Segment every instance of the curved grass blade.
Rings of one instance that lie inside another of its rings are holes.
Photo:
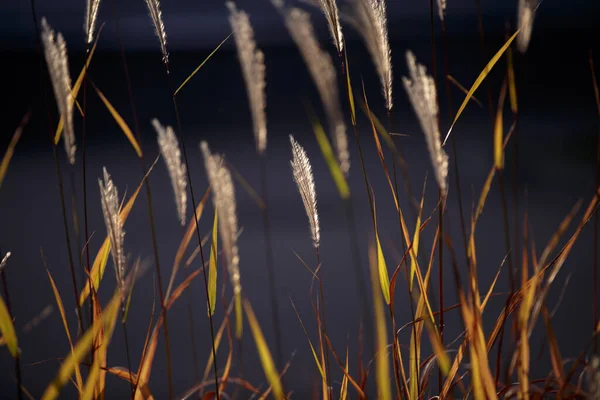
[[[21,121],[14,133],[0,165],[0,189],[5,176],[15,148],[22,134],[23,130],[25,126],[28,122],[31,114],[31,112],[27,112]]]
[[[445,144],[453,129],[458,119],[464,110],[467,104],[475,92],[476,91],[500,58],[509,47],[514,40],[517,36],[521,30],[517,30],[500,49],[492,58],[484,68],[475,81],[466,96],[457,113],[456,114],[452,124],[446,136],[442,145],[446,145]]]
[[[321,376],[324,381],[326,380],[325,373],[317,355],[317,354],[304,325],[291,298],[290,297],[290,301],[293,309],[299,321],[305,335],[309,343],[310,348],[317,367]]]
[[[257,349],[264,372],[267,379],[272,388],[274,397],[277,399],[283,399],[285,398],[279,375],[277,371],[266,341],[249,301],[243,301],[243,306],[247,316],[249,325],[252,332]]]
[[[175,97],[178,93],[188,82],[204,65],[220,48],[232,35],[234,33],[232,31],[210,54],[202,61],[202,62],[184,81],[176,90],[174,94]]]
[[[218,222],[218,211],[219,210],[215,209],[214,224],[213,222],[212,240],[209,264],[209,280],[208,284],[209,300],[209,315],[214,315],[215,307],[216,303],[217,289],[217,248],[218,240],[217,242]]]

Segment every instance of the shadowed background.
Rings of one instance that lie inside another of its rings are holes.
[[[56,173],[49,137],[58,118],[45,67],[35,52],[35,36],[29,1],[3,3],[0,10],[0,42],[4,96],[1,148],[5,148],[25,111],[33,113],[14,155],[0,193],[0,252],[13,252],[5,271],[22,355],[23,384],[35,397],[39,397],[58,369],[69,348],[42,261],[41,249],[61,293],[72,329],[77,327]],[[284,381],[299,400],[309,396],[318,375],[305,337],[289,302],[292,298],[315,343],[316,324],[309,301],[310,275],[294,252],[314,268],[314,254],[306,215],[291,175],[288,135],[293,133],[313,162],[322,230],[322,255],[328,331],[337,353],[342,355],[349,342],[351,363],[356,361],[359,308],[344,210],[314,138],[305,105],[309,102],[325,120],[312,82],[276,11],[267,0],[238,2],[239,8],[248,11],[266,59],[267,87],[269,209],[272,229],[277,286],[285,358],[293,361]],[[545,0],[537,13],[530,50],[525,56],[515,53],[520,112],[518,178],[513,175],[514,148],[509,143],[506,174],[511,236],[514,242],[513,185],[518,188],[520,212],[527,211],[538,253],[579,198],[589,201],[594,189],[597,121],[587,52],[597,46],[597,2]],[[98,23],[106,22],[88,74],[133,129],[134,121],[119,49],[119,38],[125,47],[146,161],[154,160],[159,151],[150,120],[156,116],[163,124],[176,125],[172,101],[156,37],[143,1],[102,1]],[[232,39],[221,48],[177,96],[197,202],[208,186],[198,143],[206,139],[214,152],[221,152],[255,189],[260,189],[259,160],[256,155],[245,88]],[[400,82],[406,72],[405,51],[409,49],[432,71],[429,2],[391,1],[387,4],[394,73],[394,108],[390,118],[392,132],[404,134],[394,139],[406,157],[413,194],[419,197],[425,176],[429,174],[424,214],[429,217],[437,203],[437,187],[433,179],[424,139]],[[142,178],[140,163],[128,142],[91,87],[87,92],[87,163],[90,254],[94,257],[105,235],[97,182],[105,165],[122,195],[130,195]],[[514,27],[517,2],[482,1],[486,54],[482,54],[474,0],[448,1],[449,73],[468,88],[489,59],[504,42],[506,22]],[[173,82],[177,85],[230,33],[225,4],[213,0],[164,2],[162,8],[167,32]],[[565,359],[577,356],[589,339],[592,326],[592,226],[585,229],[551,291],[548,306],[553,309],[566,282],[566,294],[552,321]],[[492,164],[492,125],[488,111],[488,85],[475,94],[485,105],[470,104],[454,129],[458,158],[464,209],[468,216]],[[242,284],[274,353],[274,343],[264,251],[262,215],[251,196],[237,184]],[[128,325],[132,364],[138,366],[153,301],[154,264],[145,195],[142,191],[125,225],[125,247],[131,261],[138,257],[150,263],[146,273],[135,286]],[[209,354],[210,341],[201,276],[169,313],[175,395],[181,395],[195,383],[186,303],[190,300],[194,308],[194,328],[201,370]],[[403,248],[393,202],[364,113],[359,113],[358,133],[361,137],[367,172],[376,194],[380,235],[390,272],[400,260]],[[149,177],[153,195],[162,278],[165,288],[182,231],[178,224],[170,182],[162,160]],[[486,290],[506,253],[501,196],[495,182],[477,230],[479,276],[482,291]],[[85,2],[36,2],[37,15],[66,37],[73,80],[83,64]],[[350,68],[356,97],[363,97],[359,79],[363,78],[371,109],[384,122],[386,117],[379,83],[369,56],[353,30],[344,23]],[[367,247],[374,234],[355,142],[350,130],[351,170],[350,180],[364,276],[368,289]],[[82,220],[81,117],[76,114],[77,164],[73,171],[67,164],[62,143],[57,148],[69,208],[72,188],[77,194],[79,216]],[[451,237],[461,272],[466,274],[454,174],[452,167],[445,231]],[[243,343],[245,377],[256,386],[267,387],[247,325]],[[156,398],[167,398],[166,358],[161,334],[149,386]],[[0,352],[0,399],[15,397],[13,361],[4,347]],[[508,290],[508,269],[505,264],[494,298],[484,316],[488,331],[504,304]],[[532,377],[545,377],[550,370],[547,355],[537,359],[544,332],[538,327],[532,345]],[[117,327],[108,355],[108,366],[126,366],[122,330]],[[397,325],[410,321],[405,280],[400,277],[396,290]],[[325,48],[335,55],[322,14],[304,3],[300,6],[313,11],[313,22]],[[456,337],[464,329],[458,311],[447,312],[446,342]],[[110,376],[107,380],[107,398],[127,397],[128,383]],[[449,252],[445,251],[446,306],[456,302]],[[505,69],[502,59],[488,79],[495,105]],[[422,262],[428,259],[438,215],[423,232]],[[113,267],[109,265],[99,293],[104,302],[114,289]],[[442,132],[450,126],[444,86],[439,87]],[[441,30],[435,14],[439,83],[443,80]],[[55,310],[30,330],[25,326],[51,304]],[[208,233],[212,223],[211,206],[200,221],[201,233]],[[73,254],[77,267],[80,253],[69,214]],[[455,111],[465,95],[452,86],[452,106]],[[342,376],[332,364],[336,392]],[[412,232],[416,217],[407,210],[407,222]],[[223,319],[223,304],[218,303],[215,323]],[[400,334],[401,343],[408,347],[409,337],[407,329]],[[406,192],[400,190],[402,205],[409,210]],[[73,388],[64,388],[64,397],[75,397]],[[433,279],[433,298],[437,299],[438,279]],[[221,350],[217,361],[223,367],[226,351]],[[240,374],[240,359],[234,358],[234,369]],[[341,98],[349,126],[346,98]],[[507,111],[504,125],[509,126],[512,118]],[[44,101],[44,91],[49,100],[50,116]],[[115,16],[119,18],[120,36],[116,32]]]

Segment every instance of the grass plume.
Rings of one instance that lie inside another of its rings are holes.
[[[531,37],[537,2],[536,0],[519,0],[518,7],[517,24],[520,34],[517,39],[517,47],[520,52],[524,53],[527,51]]]
[[[319,4],[322,11],[327,21],[329,30],[335,46],[337,50],[340,55],[342,54],[344,43],[344,39],[341,24],[340,24],[338,7],[336,1],[337,0],[319,0]]]
[[[179,143],[172,127],[161,125],[157,119],[153,119],[152,124],[157,133],[160,151],[167,167],[174,192],[178,215],[181,226],[185,226],[186,220],[187,196],[187,181],[186,168],[181,159],[181,153]]]
[[[71,79],[69,71],[67,55],[66,43],[61,33],[56,34],[49,25],[44,17],[42,20],[42,34],[41,34],[45,57],[56,100],[60,114],[64,121],[64,128],[63,139],[68,158],[71,165],[75,164],[75,156],[76,150],[75,137],[73,123],[73,104],[71,90]]]
[[[86,3],[85,27],[86,45],[89,45],[93,42],[98,13],[100,2],[102,0],[87,0]]]
[[[265,89],[266,85],[265,78],[266,71],[264,61],[264,55],[262,51],[257,48],[254,36],[254,32],[247,13],[236,8],[235,3],[228,1],[226,4],[230,12],[229,21],[232,28],[237,49],[238,55],[246,85],[248,99],[251,110],[257,152],[262,155],[265,151],[267,146],[267,123],[265,110],[266,104],[266,98]]]
[[[160,8],[160,4],[159,0],[145,0],[154,26],[156,35],[159,41],[160,46],[163,59],[163,63],[168,66],[168,54],[166,46],[167,42],[167,37],[164,24],[162,17],[162,12]]]

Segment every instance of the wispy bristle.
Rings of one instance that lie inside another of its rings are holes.
[[[168,54],[166,46],[167,42],[167,38],[165,28],[162,17],[162,12],[160,9],[160,4],[159,0],[145,0],[155,29],[155,32],[159,40],[160,45],[164,63],[168,65]]]
[[[266,88],[265,75],[264,53],[257,48],[254,36],[254,32],[249,20],[248,14],[243,11],[238,11],[233,2],[226,2],[230,12],[229,20],[233,30],[239,58],[243,73],[253,120],[255,141],[258,154],[263,154],[266,149],[267,143],[267,136],[266,115],[265,111],[266,101],[265,86]]]
[[[530,42],[534,19],[535,11],[537,4],[537,0],[519,0],[518,9],[518,27],[520,32],[517,38],[517,44],[518,50],[522,53],[526,52]]]
[[[290,135],[290,141],[292,149],[292,153],[293,157],[291,163],[294,178],[301,196],[310,224],[312,238],[315,246],[318,246],[320,241],[320,230],[315,187],[311,164],[303,147],[296,142],[292,135]]]
[[[380,79],[387,109],[390,111],[393,105],[392,94],[392,75],[391,50],[389,46],[385,0],[353,0],[353,5],[354,13],[352,21],[361,35],[370,54]]]
[[[348,174],[350,167],[350,161],[346,128],[341,110],[337,82],[337,77],[331,57],[324,51],[320,47],[316,37],[308,14],[300,9],[294,8],[287,10],[282,9],[285,14],[285,23],[293,39],[299,48],[302,56],[317,88],[328,118],[329,127],[334,140],[334,144],[341,170],[344,174]]]
[[[104,181],[99,179],[99,184],[101,197],[101,201],[104,219],[111,246],[110,248],[115,270],[117,282],[120,288],[123,287],[126,265],[126,261],[124,251],[124,239],[123,222],[119,214],[120,207],[118,191],[106,169],[107,168],[103,168]]]
[[[441,21],[443,21],[445,17],[445,13],[447,2],[446,0],[437,0],[438,15]]]
[[[85,25],[84,27],[86,35],[86,44],[90,44],[93,41],[98,12],[99,8],[100,0],[86,0],[86,8]]]
[[[410,77],[403,77],[403,83],[407,92],[411,103],[420,123],[422,129],[425,135],[426,141],[434,169],[436,179],[440,188],[445,195],[447,191],[448,157],[442,147],[440,133],[438,123],[438,110],[436,89],[434,78],[428,75],[425,67],[417,62],[413,53],[408,51],[406,55]]]
[[[238,226],[234,186],[230,171],[223,163],[223,157],[217,154],[212,155],[206,141],[202,141],[200,146],[204,157],[206,171],[209,180],[212,193],[213,205],[218,210],[219,216],[218,220],[220,237],[222,241],[228,269],[234,293],[237,294],[241,292],[241,287],[239,265],[239,255],[237,242]]]
[[[158,135],[158,142],[160,151],[168,169],[174,192],[178,215],[181,225],[184,226],[186,221],[187,193],[187,178],[185,165],[182,161],[180,147],[174,131],[171,126],[163,127],[157,119],[153,119],[152,124]]]
[[[320,7],[326,18],[331,35],[335,46],[339,54],[341,54],[343,50],[343,37],[341,25],[339,19],[339,13],[337,5],[336,0],[319,0]]]
[[[7,263],[7,261],[11,255],[11,252],[7,252],[3,258],[2,259],[0,263],[0,271],[2,271],[6,265]]]
[[[73,103],[71,91],[71,81],[68,64],[66,45],[63,37],[59,32],[57,36],[48,24],[45,18],[42,18],[42,32],[41,36],[44,48],[44,52],[59,112],[64,121],[63,134],[63,140],[65,145],[65,149],[71,165],[75,164],[75,156],[76,148],[73,124]]]

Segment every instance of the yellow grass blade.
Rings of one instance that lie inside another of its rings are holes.
[[[60,313],[64,329],[71,349],[71,353],[73,353],[73,344],[64,308],[62,300],[58,290],[52,277],[50,272],[46,267],[46,271],[52,287],[57,305]],[[83,382],[82,378],[79,363],[75,367],[76,385],[81,396],[83,387]]]
[[[89,52],[86,62],[79,75],[78,78],[72,88],[71,93],[72,93],[71,102],[75,102],[84,79],[86,70],[88,69],[96,49],[97,44],[102,30],[104,26],[104,22],[98,30],[94,43],[92,47]],[[60,139],[64,125],[64,121],[62,117],[61,117],[58,124],[55,135],[54,139],[54,143],[57,145]]]
[[[74,372],[76,365],[79,365],[88,352],[92,345],[94,338],[101,328],[107,328],[116,321],[121,301],[121,293],[117,290],[103,312],[101,319],[95,320],[91,328],[86,331],[77,343],[72,351],[63,362],[59,371],[54,379],[46,389],[41,400],[52,400],[58,398],[61,389],[69,380]]]
[[[513,55],[512,48],[509,47],[507,50],[507,73],[509,94],[509,98],[510,102],[511,110],[513,114],[517,114],[518,110],[518,105],[517,94],[515,73],[514,68]]]
[[[380,285],[381,290],[384,298],[387,304],[390,304],[390,290],[389,277],[386,263],[381,246],[379,236],[376,231],[377,265],[378,273]]]
[[[370,274],[372,287],[373,303],[375,319],[374,321],[376,334],[375,360],[377,389],[377,398],[381,400],[392,400],[389,366],[387,332],[384,311],[384,306],[380,297],[376,294],[378,290],[377,277],[378,258],[377,254],[380,250],[376,249],[371,245],[369,248]]]
[[[311,114],[312,120],[313,130],[323,156],[329,169],[331,175],[338,190],[339,194],[342,199],[348,199],[350,195],[350,190],[345,177],[341,170],[338,162],[336,156],[335,156],[328,138],[322,126],[315,116]]]
[[[351,112],[351,116],[352,124],[356,127],[356,117],[354,97],[351,82],[349,67],[347,55],[347,47],[344,47],[344,52],[346,72],[346,77],[347,91],[350,108]]]
[[[18,342],[12,319],[10,314],[2,297],[0,297],[0,333],[2,333],[2,339],[8,348],[12,356],[16,358],[20,351],[18,347]]]
[[[132,145],[138,156],[138,157],[142,157],[142,151],[134,136],[132,132],[127,124],[117,111],[99,89],[94,85],[93,86],[98,95],[108,110],[123,132]]]
[[[470,99],[476,91],[500,58],[509,47],[516,37],[521,30],[517,30],[492,58],[484,68],[475,81],[466,96],[458,111],[448,132],[444,140],[444,146],[452,130],[458,119],[464,110],[466,106]]]
[[[497,170],[502,170],[504,167],[504,158],[503,135],[503,107],[505,99],[506,93],[506,84],[503,84],[500,94],[497,109],[497,111],[494,128],[494,165]]]
[[[5,176],[15,148],[22,134],[24,127],[28,123],[31,113],[27,112],[17,128],[14,133],[0,165],[0,189],[1,187]]]
[[[243,320],[242,305],[242,301],[241,292],[236,294],[234,298],[235,302],[236,329],[236,337],[239,341],[242,337],[243,331]]]
[[[424,184],[422,196],[417,219],[415,226],[415,230],[411,247],[410,254],[411,258],[410,271],[409,286],[409,290],[412,294],[414,276],[418,267],[418,263],[417,259],[419,243],[420,235],[421,223],[423,206],[424,206],[425,189],[426,181]]]
[[[244,301],[243,306],[247,316],[249,325],[253,336],[264,372],[267,379],[272,388],[274,397],[277,399],[285,399],[284,394],[279,375],[277,371],[267,344],[252,308],[248,301]]]
[[[316,352],[304,325],[291,298],[290,297],[290,301],[293,309],[300,323],[306,337],[309,343],[310,348],[316,365],[323,380],[325,381],[326,379],[325,373],[320,362]]]
[[[461,91],[466,95],[468,94],[468,90],[452,76],[447,74],[446,78],[452,83]],[[472,100],[481,107],[483,107],[483,105],[474,95],[471,97],[471,101]]]
[[[184,81],[176,90],[174,94],[175,97],[178,93],[188,82],[204,65],[221,47],[231,36],[234,33],[232,32],[210,53],[202,62]]]
[[[214,221],[213,225],[212,236],[212,240],[209,264],[208,290],[209,298],[209,315],[211,316],[214,314],[216,302],[217,290],[217,248],[218,214],[218,210],[215,209]]]
[[[396,156],[397,151],[394,143],[390,134],[381,122],[370,109],[366,100],[366,92],[364,96],[365,100],[359,104],[361,105],[361,108],[367,116],[372,124],[376,129],[379,134],[386,143],[386,144],[394,154]]]
[[[108,236],[107,236],[97,254],[95,259],[87,281],[82,289],[79,300],[80,306],[83,304],[89,295],[90,287],[90,278],[95,292],[97,291],[105,270],[110,252],[110,241]],[[124,224],[129,214],[146,179],[156,164],[157,158],[151,166],[146,174],[134,192],[129,200],[121,210],[120,216]]]

